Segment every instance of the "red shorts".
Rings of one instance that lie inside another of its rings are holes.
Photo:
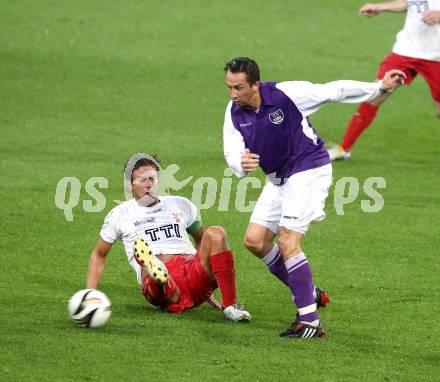
[[[160,306],[162,308],[174,313],[179,313],[192,308],[201,304],[209,298],[217,287],[217,282],[211,279],[207,272],[203,269],[198,253],[194,256],[175,256],[165,263],[170,277],[178,287],[180,291],[179,301],[177,303]],[[150,302],[157,296],[151,296],[149,285],[153,282],[151,277],[147,277],[143,284],[142,289],[145,298]]]
[[[440,102],[440,62],[402,56],[394,53],[391,53],[383,59],[379,67],[376,78],[378,79],[382,79],[386,72],[392,69],[397,69],[403,71],[407,77],[404,84],[410,84],[416,75],[419,74],[426,80],[430,88],[432,97],[435,101]]]

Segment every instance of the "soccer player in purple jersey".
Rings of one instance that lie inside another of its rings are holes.
[[[325,216],[324,207],[332,176],[331,161],[322,141],[307,117],[324,104],[331,102],[358,103],[372,100],[387,92],[391,92],[405,80],[405,74],[398,70],[389,70],[380,82],[368,83],[353,81],[336,81],[323,84],[314,84],[305,81],[273,82],[260,82],[259,68],[255,61],[246,57],[237,57],[225,65],[226,84],[230,92],[231,101],[227,105],[224,123],[224,152],[227,163],[238,177],[245,176],[260,166],[269,179],[266,184],[253,211],[244,241],[246,248],[264,261],[270,271],[282,282],[289,287],[298,311],[296,319],[290,328],[279,334],[283,337],[298,338],[325,337],[325,333],[318,316],[311,268],[301,246],[301,241],[312,222],[323,220]],[[278,235],[278,244],[273,242]]]

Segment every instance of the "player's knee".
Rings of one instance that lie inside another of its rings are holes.
[[[255,254],[260,255],[264,250],[264,241],[250,235],[246,235],[243,242],[244,246],[250,251]]]
[[[223,227],[219,226],[212,226],[208,228],[207,228],[204,234],[211,243],[226,245],[227,244],[227,240],[226,233]]]

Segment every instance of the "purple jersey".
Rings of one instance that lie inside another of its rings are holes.
[[[246,147],[253,153],[260,154],[260,166],[266,174],[281,179],[281,184],[293,174],[321,166],[330,163],[329,155],[324,147],[324,143],[312,126],[308,118],[303,115],[295,104],[284,92],[277,88],[275,82],[262,82],[259,87],[262,100],[260,108],[257,112],[249,108],[244,108],[233,104],[231,108],[231,117],[233,125],[243,137]]]

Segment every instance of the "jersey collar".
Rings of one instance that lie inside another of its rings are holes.
[[[260,108],[263,106],[274,106],[275,104],[271,94],[270,88],[270,84],[266,82],[261,82],[260,85],[260,90],[261,100],[262,102]]]

